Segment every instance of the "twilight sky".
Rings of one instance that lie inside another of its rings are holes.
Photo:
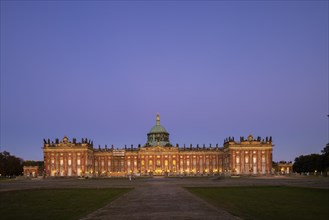
[[[223,140],[229,136],[246,137],[250,134],[263,137],[272,136],[274,144],[273,155],[275,161],[284,160],[289,161],[302,154],[319,153],[328,141],[328,1],[180,1],[1,1],[1,134],[0,151],[7,151],[26,160],[43,160],[43,138],[56,139],[64,136],[93,139],[95,147],[114,144],[118,148],[146,143],[146,135],[154,124],[157,111],[161,116],[161,124],[169,131],[171,143],[182,145],[223,144]]]

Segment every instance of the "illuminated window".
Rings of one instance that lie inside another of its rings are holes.
[[[79,166],[81,162],[80,159],[77,159],[77,165]]]
[[[257,158],[255,157],[253,157],[253,163],[256,163],[257,162]]]
[[[238,157],[236,157],[236,163],[239,164],[240,162],[240,158]]]

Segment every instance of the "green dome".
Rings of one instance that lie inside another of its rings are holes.
[[[156,125],[152,127],[149,133],[149,134],[154,133],[168,133],[164,127],[160,125]]]
[[[160,116],[161,115],[157,114],[156,119],[156,125],[152,127],[150,131],[147,135],[147,141],[146,146],[171,146],[170,142],[169,141],[169,134],[164,127],[160,125]]]

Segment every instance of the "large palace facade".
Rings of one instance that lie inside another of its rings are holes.
[[[178,145],[174,146],[169,142],[169,134],[164,127],[160,125],[160,115],[156,116],[156,124],[147,135],[147,143],[143,146],[115,149],[112,145],[109,149],[108,147],[95,149],[93,146],[93,141],[83,138],[81,142],[77,142],[75,138],[70,141],[66,136],[62,140],[56,139],[55,142],[49,140],[44,140],[44,159],[45,171],[47,176],[121,176],[133,174],[138,175],[205,175],[228,174],[270,174],[272,171],[272,152],[273,146],[271,137],[262,140],[259,136],[255,139],[251,134],[246,139],[241,136],[239,142],[230,137],[225,140],[223,146],[188,146],[179,147]]]

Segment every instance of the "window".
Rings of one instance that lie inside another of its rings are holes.
[[[238,157],[236,157],[236,163],[239,164],[240,162],[240,158]]]

